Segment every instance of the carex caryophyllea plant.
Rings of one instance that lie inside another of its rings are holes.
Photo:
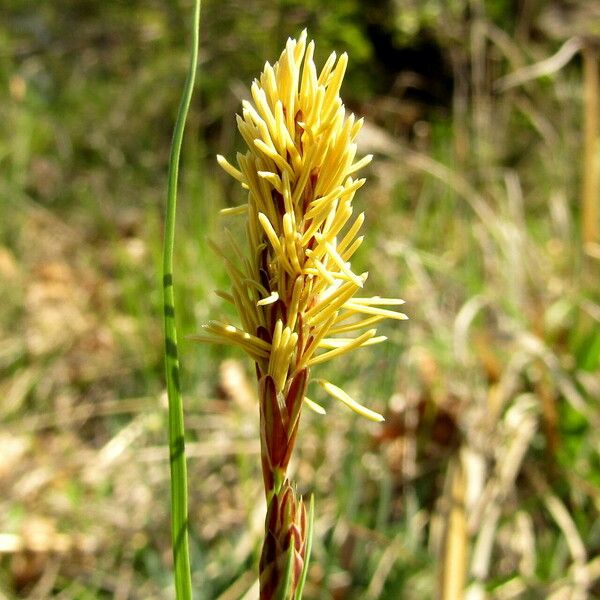
[[[313,61],[314,42],[307,43],[305,30],[297,40],[289,39],[280,58],[273,66],[267,63],[261,76],[251,86],[253,103],[245,101],[236,122],[249,150],[237,155],[238,169],[218,155],[218,163],[248,191],[247,204],[225,211],[243,216],[247,223],[247,249],[242,249],[233,238],[230,250],[215,248],[224,259],[233,286],[230,292],[219,291],[219,295],[234,306],[241,323],[210,322],[197,340],[238,345],[255,361],[258,382],[262,468],[268,508],[260,567],[261,599],[300,597],[306,572],[308,527],[305,505],[287,478],[287,468],[296,438],[303,403],[320,412],[325,411],[305,396],[312,368],[357,348],[384,341],[385,337],[376,335],[375,325],[385,318],[406,319],[405,315],[384,307],[402,304],[402,300],[357,296],[367,280],[367,273],[356,274],[349,262],[364,240],[359,234],[365,213],[353,216],[352,198],[366,181],[355,174],[371,160],[371,155],[356,161],[356,138],[363,122],[346,112],[339,95],[348,55],[331,55],[319,74]],[[362,405],[332,383],[318,379],[325,391],[363,416],[379,422],[383,416]]]

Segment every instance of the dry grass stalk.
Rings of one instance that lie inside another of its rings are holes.
[[[294,446],[303,403],[323,414],[324,410],[305,396],[311,368],[360,347],[384,341],[385,337],[376,335],[375,324],[386,318],[405,319],[405,315],[388,309],[403,302],[397,299],[355,297],[367,280],[367,273],[355,274],[349,261],[364,241],[359,232],[364,220],[364,212],[353,218],[352,199],[365,181],[354,174],[372,160],[370,155],[356,161],[356,137],[363,123],[347,113],[339,95],[348,55],[331,55],[319,75],[313,60],[314,42],[307,43],[306,30],[297,40],[289,39],[280,58],[273,66],[267,63],[261,76],[251,86],[253,103],[245,101],[236,122],[249,150],[237,156],[237,168],[220,155],[217,162],[248,191],[247,204],[223,212],[246,217],[249,251],[245,254],[231,235],[231,248],[235,261],[225,249],[214,247],[224,260],[232,283],[232,292],[220,291],[219,295],[234,306],[242,324],[240,328],[224,322],[210,322],[198,341],[237,345],[255,361],[259,390],[262,468],[268,508],[260,574],[261,598],[297,597],[305,561],[307,526],[306,511],[302,500],[287,479],[287,468]],[[384,417],[359,403],[331,382],[318,380],[325,391],[361,415],[378,422]]]
[[[468,548],[469,543],[465,510],[466,478],[465,470],[460,459],[455,459],[449,471],[449,483],[447,497],[449,504],[444,537],[440,576],[440,599],[445,600],[458,600],[463,598],[466,579]]]
[[[583,49],[584,81],[584,149],[582,195],[582,230],[584,244],[591,245],[598,242],[598,204],[600,200],[598,153],[599,124],[598,115],[600,108],[599,96],[600,92],[598,48],[588,43]]]

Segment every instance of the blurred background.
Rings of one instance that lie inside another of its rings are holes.
[[[301,492],[316,494],[316,533],[306,599],[600,599],[600,277],[598,155],[600,6],[595,1],[491,0],[203,1],[200,68],[183,150],[175,274],[188,439],[191,547],[197,600],[254,600],[264,512],[259,462],[258,417],[251,363],[231,348],[198,346],[184,338],[226,310],[212,290],[228,287],[224,269],[206,244],[233,224],[217,211],[244,201],[242,191],[216,167],[215,153],[233,158],[242,145],[233,119],[265,61],[277,59],[287,38],[307,27],[316,41],[318,66],[332,50],[349,52],[350,63],[342,94],[348,108],[367,119],[359,151],[376,154],[355,207],[367,212],[366,239],[354,270],[371,272],[366,293],[404,297],[410,321],[383,326],[389,342],[350,355],[319,372],[386,417],[384,424],[370,424],[310,389],[310,396],[326,406],[327,416],[304,412],[292,471]],[[51,3],[2,0],[0,44],[0,598],[160,599],[173,597],[169,524],[169,487],[160,277],[162,225],[170,137],[187,67],[191,1],[55,0]]]

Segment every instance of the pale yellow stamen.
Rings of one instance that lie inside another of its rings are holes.
[[[372,161],[373,155],[368,154],[364,157],[355,163],[354,163],[350,169],[347,173],[348,175],[353,173],[363,168],[367,165]]]
[[[338,253],[333,244],[329,242],[325,242],[325,246],[327,251],[329,255],[344,274],[359,287],[363,287],[364,281],[362,278],[354,274],[351,269],[349,264],[345,262],[342,258]]]
[[[246,351],[254,358],[268,358],[271,349],[271,345],[255,336],[239,329],[231,325],[227,325],[214,321],[204,326],[205,330],[213,336],[205,336],[199,335],[190,337],[190,339],[203,342],[222,343],[234,343]]]
[[[244,204],[239,206],[224,208],[219,211],[220,215],[225,216],[233,216],[242,215],[246,214],[248,210],[248,204]]]
[[[328,58],[325,64],[322,69],[321,73],[318,79],[317,83],[320,87],[326,84],[326,83],[332,68],[336,60],[337,56],[335,52],[333,52]]]
[[[275,291],[274,291],[267,297],[262,299],[257,302],[257,306],[266,306],[275,303],[279,298],[279,294]]]
[[[370,339],[374,337],[376,333],[376,329],[371,329],[351,341],[342,347],[339,347],[312,358],[307,362],[308,366],[311,366],[325,362],[348,352],[353,349],[362,346]]]
[[[341,286],[329,297],[318,303],[306,313],[307,321],[314,325],[321,323],[327,319],[340,308],[343,304],[349,300],[359,287],[353,282],[347,282]]]
[[[294,284],[291,301],[288,307],[288,327],[293,330],[296,325],[299,306],[300,297],[302,290],[304,282],[302,277],[297,277]]]
[[[352,323],[345,325],[332,328],[329,333],[335,335],[355,331],[378,323],[385,319],[386,317],[379,315],[380,316],[375,316]]]
[[[362,244],[364,240],[364,236],[360,236],[355,239],[353,243],[344,251],[340,251],[342,257],[345,261],[349,261],[356,251]]]
[[[294,271],[290,264],[281,244],[279,238],[267,216],[263,213],[259,213],[258,218],[270,242],[281,265],[293,275]]]
[[[309,250],[307,252],[307,256],[311,259],[309,264],[313,264],[315,268],[313,270],[309,267],[305,268],[304,272],[313,274],[320,275],[331,285],[335,285],[335,280],[332,273],[330,273],[326,267],[315,255],[313,251]]]
[[[221,155],[217,155],[217,161],[220,166],[229,174],[236,179],[242,183],[246,183],[245,182],[244,178],[241,172],[228,162],[225,157]]]
[[[343,253],[346,248],[350,245],[356,236],[361,227],[364,222],[365,217],[365,213],[363,212],[358,215],[358,216],[338,245],[338,252]],[[358,181],[364,181],[363,179]]]
[[[283,193],[283,187],[281,179],[277,174],[271,172],[263,171],[258,171],[258,175],[269,182],[279,193]]]
[[[320,348],[330,349],[341,348],[346,348],[350,345],[353,344],[354,340],[345,338],[324,338],[319,345]],[[386,341],[388,338],[385,336],[376,336],[378,337],[373,337],[360,344],[360,347],[369,346],[377,344]]]
[[[328,321],[324,323],[324,325],[317,330],[312,332],[313,338],[302,354],[302,362],[301,367],[304,368],[318,348],[321,341],[330,329],[335,320],[335,314],[330,316]]]
[[[396,298],[383,298],[378,296],[375,296],[366,298],[360,297],[352,297],[352,303],[356,304],[376,306],[397,306],[402,305],[406,302],[404,300]]]
[[[233,296],[229,293],[222,290],[217,290],[216,289],[215,294],[226,301],[232,304],[234,304],[234,300]]]
[[[318,380],[318,382],[323,388],[323,389],[333,397],[339,400],[359,415],[376,422],[382,422],[385,420],[382,415],[360,404],[353,399],[344,391],[330,382],[323,380]]]
[[[378,315],[397,320],[407,320],[408,318],[405,314],[385,309],[380,308],[366,304],[357,304],[350,301],[344,304],[344,308],[354,312],[358,312],[366,314]]]
[[[326,411],[322,406],[305,396],[304,401],[311,410],[320,415],[325,415]]]

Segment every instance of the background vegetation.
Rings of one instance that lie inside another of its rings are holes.
[[[315,491],[317,506],[315,544],[306,592],[307,599],[448,598],[478,598],[600,598],[600,327],[599,246],[579,238],[584,83],[579,49],[593,51],[600,29],[597,3],[530,0],[384,0],[203,2],[200,73],[185,140],[175,274],[181,333],[190,334],[225,308],[211,291],[226,284],[225,273],[205,243],[235,224],[217,217],[219,208],[239,203],[241,192],[214,166],[216,152],[231,157],[240,145],[233,116],[265,60],[276,60],[286,38],[308,26],[322,60],[332,50],[349,52],[351,65],[342,93],[350,108],[368,119],[360,150],[377,154],[357,205],[367,212],[367,239],[358,259],[370,273],[369,292],[406,298],[409,323],[388,325],[389,342],[341,361],[332,377],[387,418],[383,426],[369,424],[331,403],[326,416],[304,414],[294,471],[305,492]],[[0,598],[172,598],[160,273],[162,219],[170,138],[187,62],[190,2],[69,0],[40,3],[4,0],[0,37],[0,455]],[[180,340],[189,447],[192,566],[196,599],[256,598],[255,575],[263,522],[256,404],[250,365],[231,349],[201,347]]]

